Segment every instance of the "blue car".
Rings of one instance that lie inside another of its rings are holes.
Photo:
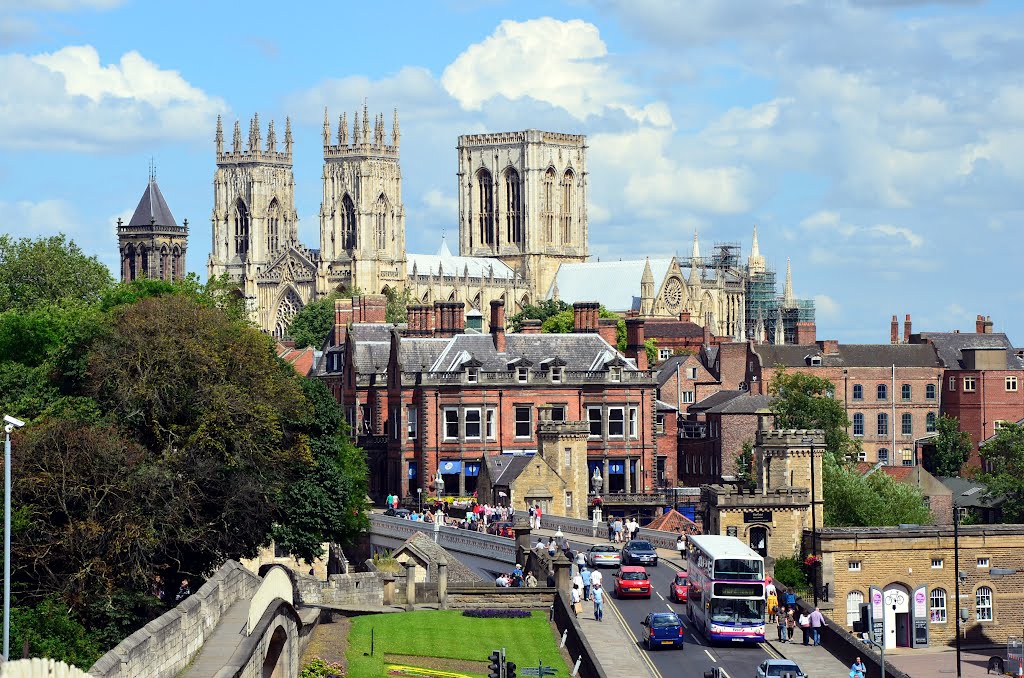
[[[643,641],[646,648],[651,651],[657,647],[674,647],[684,649],[684,630],[681,618],[677,614],[670,612],[649,613],[642,623],[645,631]]]

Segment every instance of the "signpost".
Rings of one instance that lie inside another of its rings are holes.
[[[528,667],[520,669],[519,672],[522,676],[536,676],[540,678],[544,676],[551,676],[556,675],[557,671],[554,667],[544,666],[542,664],[535,668]]]

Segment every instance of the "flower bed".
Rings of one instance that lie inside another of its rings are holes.
[[[467,609],[462,612],[463,616],[481,618],[527,618],[531,616],[530,610],[516,609]]]

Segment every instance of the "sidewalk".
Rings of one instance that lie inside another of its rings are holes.
[[[893,666],[914,678],[931,678],[944,675],[956,676],[956,654],[954,649],[944,647],[935,649],[915,649],[899,648],[886,651],[886,663]],[[980,678],[988,674],[987,664],[991,656],[1007,657],[1005,647],[999,647],[988,650],[977,649],[961,651],[961,665],[963,678]],[[1007,665],[1007,671],[1011,668]]]
[[[817,677],[846,677],[849,673],[849,667],[839,660],[823,647],[803,646],[801,632],[797,629],[795,642],[782,643],[776,639],[774,623],[767,626],[766,643],[777,655],[795,662],[805,674]]]
[[[201,650],[190,666],[183,671],[184,678],[211,678],[227,664],[245,637],[245,628],[251,601],[247,598],[236,602],[224,612],[217,627],[203,645]]]

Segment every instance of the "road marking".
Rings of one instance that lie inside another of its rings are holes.
[[[670,611],[675,612],[674,608],[670,605],[671,604],[666,603],[666,606]]]
[[[707,655],[712,661],[712,662],[717,663],[717,661],[713,655],[706,649],[705,648],[705,652]]]
[[[652,671],[654,678],[663,678],[662,675],[653,662],[653,661],[643,649],[639,640],[621,613],[615,605],[611,604],[609,599],[608,606],[618,620],[620,624],[634,643],[634,647],[640,654],[642,660],[648,667]]]
[[[657,593],[658,597],[663,601],[666,599],[659,593]]]
[[[725,670],[725,669],[720,667],[719,670],[722,675],[726,678],[731,678],[731,677]]]

